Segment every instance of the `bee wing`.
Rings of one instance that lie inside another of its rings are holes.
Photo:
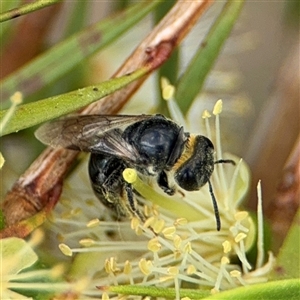
[[[122,138],[122,131],[128,126],[136,122],[152,117],[151,115],[80,115],[59,119],[46,123],[39,127],[35,133],[35,136],[43,143],[47,145],[88,152],[109,154],[128,159],[133,162],[137,160],[138,154],[135,149]]]

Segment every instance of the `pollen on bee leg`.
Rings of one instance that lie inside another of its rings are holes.
[[[125,181],[131,184],[132,183],[134,183],[137,179],[137,174],[136,170],[135,170],[131,168],[126,168],[123,172],[122,174]]]

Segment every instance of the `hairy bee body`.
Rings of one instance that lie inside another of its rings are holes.
[[[210,182],[210,178],[214,169],[214,146],[208,138],[200,135],[193,135],[187,132],[179,125],[161,115],[147,115],[133,116],[127,115],[121,116],[86,115],[84,116],[75,116],[57,120],[45,124],[37,130],[36,135],[43,143],[56,147],[60,146],[70,149],[83,151],[91,153],[89,164],[89,174],[93,190],[102,203],[113,210],[118,216],[135,215],[143,220],[143,215],[139,210],[136,201],[135,192],[130,184],[124,180],[122,174],[125,168],[133,168],[144,177],[153,177],[161,189],[169,195],[173,195],[178,189],[193,191],[198,190],[208,182],[213,202],[219,230],[220,226],[217,204],[215,200]],[[229,162],[221,160],[217,162]]]

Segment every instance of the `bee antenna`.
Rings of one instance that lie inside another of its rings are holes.
[[[217,202],[215,197],[214,194],[211,182],[210,181],[209,179],[208,181],[209,187],[209,191],[211,196],[214,210],[215,214],[216,222],[217,226],[217,230],[220,231],[221,227],[221,223],[219,211]]]
[[[236,164],[233,160],[227,159],[222,159],[215,161],[214,164],[225,163],[231,163],[232,165],[236,165]]]

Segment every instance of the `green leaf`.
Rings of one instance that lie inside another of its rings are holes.
[[[0,136],[15,132],[38,124],[77,110],[89,104],[102,98],[123,87],[146,74],[148,69],[142,68],[133,73],[101,83],[97,85],[89,86],[78,90],[52,97],[35,102],[22,105],[19,106],[9,120],[5,127],[1,129]],[[2,110],[0,113],[0,120],[4,117],[8,110]]]
[[[275,281],[241,287],[234,289],[218,293],[209,297],[205,298],[205,300],[247,300],[251,299],[260,300],[270,300],[279,299],[298,300],[300,296],[300,279],[293,279],[289,280],[285,280]]]
[[[29,95],[52,83],[60,78],[78,64],[100,49],[104,47],[116,39],[139,21],[157,5],[162,1],[142,1],[130,7],[128,10],[114,16],[101,21],[86,29],[72,36],[66,40],[55,46],[29,63],[19,70],[0,81],[2,102],[1,105],[2,109],[9,107],[9,98],[14,92],[19,91],[23,94],[24,98]]]
[[[272,278],[278,278],[276,279],[285,278],[300,278],[300,209],[299,209],[286,238],[279,252],[276,262],[276,266],[272,275]]]
[[[220,15],[201,44],[198,51],[190,62],[185,72],[178,82],[175,97],[178,102],[178,104],[184,114],[187,113],[194,99],[201,89],[207,76],[216,60],[238,17],[245,1],[244,0],[238,1],[233,0],[231,1],[227,1]]]
[[[54,4],[61,1],[62,0],[38,0],[31,3],[28,3],[24,4],[17,8],[13,9],[10,10],[0,14],[0,22],[3,22],[20,16],[26,14],[33,12],[40,9]]]

